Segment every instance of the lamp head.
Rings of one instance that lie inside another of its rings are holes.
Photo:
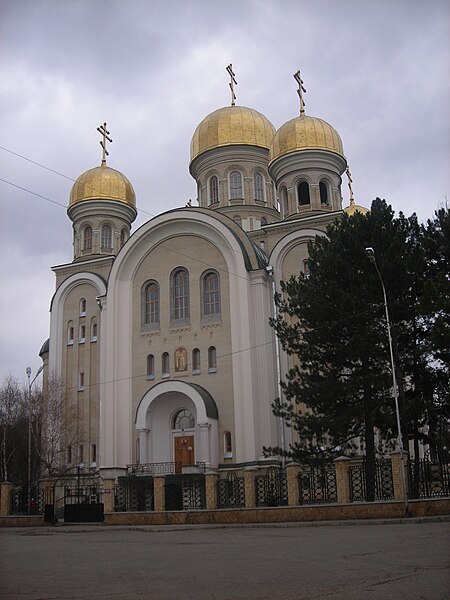
[[[31,371],[32,371],[30,367],[27,367],[26,370],[27,377],[30,377],[31,375]]]
[[[365,250],[366,255],[369,260],[374,261],[375,261],[375,252],[373,248],[371,247],[366,247]]]

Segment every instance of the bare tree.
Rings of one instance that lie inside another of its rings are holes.
[[[9,476],[9,463],[15,452],[19,441],[17,435],[14,435],[14,431],[24,416],[24,406],[22,390],[18,380],[10,374],[2,383],[0,389],[0,418],[1,446],[0,481],[7,481]]]

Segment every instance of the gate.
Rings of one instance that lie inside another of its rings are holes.
[[[329,466],[321,465],[312,465],[308,471],[303,471],[298,474],[299,492],[299,496],[300,504],[305,504],[326,503],[337,502],[337,496],[336,475],[334,465]]]
[[[266,473],[267,474],[255,477],[256,497],[256,505],[259,507],[272,507],[288,505],[287,482],[286,474],[283,469],[272,466],[268,468]]]
[[[128,477],[119,477],[118,483],[115,487],[115,512],[134,511],[154,511],[154,481],[152,476],[130,476]]]
[[[78,485],[75,487],[70,487],[66,486],[64,489],[64,522],[74,523],[85,522],[100,522],[104,520],[104,515],[103,492],[97,484],[91,485]]]
[[[443,497],[450,496],[450,455],[446,452],[432,453],[428,449],[423,459],[420,459],[415,465],[413,461],[409,461],[409,470],[410,490],[412,497],[424,498]]]
[[[167,475],[165,478],[165,508],[167,511],[188,510],[198,510],[206,508],[205,479],[203,474],[181,474],[179,475]]]
[[[225,479],[219,479],[217,482],[217,508],[238,508],[245,507],[245,486],[243,477],[238,477],[235,472],[229,472]]]

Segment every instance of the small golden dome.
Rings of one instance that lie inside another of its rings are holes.
[[[327,150],[338,154],[344,157],[343,145],[340,137],[336,130],[324,120],[314,117],[302,115],[287,122],[279,128],[273,137],[269,152],[269,162],[277,158],[286,154],[297,151],[315,149]]]
[[[103,164],[100,166],[89,170],[78,177],[73,186],[70,194],[69,207],[79,202],[98,199],[104,199],[113,200],[125,203],[135,208],[135,193],[131,184],[127,178],[120,172]]]
[[[241,106],[227,106],[213,112],[203,119],[196,129],[192,138],[190,150],[191,161],[199,155],[208,150],[224,146],[242,144],[269,148],[275,129],[265,116],[253,109]]]
[[[369,209],[356,204],[354,200],[350,200],[350,205],[344,208],[343,210],[348,216],[352,216],[356,213],[358,212],[364,215],[369,212]]]

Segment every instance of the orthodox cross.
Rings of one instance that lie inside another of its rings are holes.
[[[234,85],[237,85],[237,82],[235,78],[235,73],[234,73],[232,68],[232,64],[230,63],[226,68],[230,76],[230,81],[229,85],[231,92],[231,106],[235,105],[236,96],[234,90]]]
[[[105,124],[98,126],[97,131],[101,134],[103,139],[99,142],[102,147],[103,151],[102,152],[102,165],[106,165],[106,156],[109,156],[109,153],[106,148],[106,140],[107,140],[111,143],[114,141],[109,137],[110,133],[106,128],[106,123],[103,123]]]
[[[349,167],[347,165],[346,169],[346,173],[348,181],[348,185],[350,194],[350,205],[354,204],[354,199],[352,185],[353,181],[351,175]]]
[[[293,75],[299,86],[297,92],[299,97],[300,103],[300,116],[304,116],[305,112],[304,108],[306,104],[303,97],[303,93],[306,93],[306,90],[303,84],[304,83],[302,79],[301,78],[300,70],[299,70]]]

